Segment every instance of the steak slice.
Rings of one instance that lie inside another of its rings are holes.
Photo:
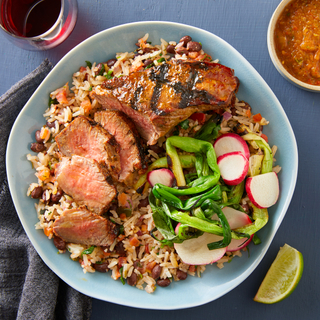
[[[83,207],[65,210],[60,217],[56,219],[53,225],[53,230],[55,234],[66,242],[89,245],[100,246],[110,246],[114,241],[119,231],[117,226],[113,223],[105,218],[98,215],[90,211]]]
[[[120,157],[121,169],[119,181],[123,182],[129,186],[132,186],[138,177],[139,174],[142,174],[146,171],[147,167],[145,162],[146,158],[143,146],[142,145],[141,139],[133,122],[123,112],[114,110],[116,111],[104,111],[96,112],[94,116],[94,120],[102,125],[110,134],[114,136],[120,147]]]
[[[80,205],[85,205],[90,210],[98,214],[100,214],[107,210],[111,202],[116,195],[116,189],[112,183],[112,180],[107,171],[104,167],[100,165],[94,160],[74,155],[72,158],[63,157],[60,162],[56,165],[55,172],[55,176],[59,186],[65,193],[69,195]]]
[[[228,106],[233,101],[239,85],[239,79],[235,77],[232,69],[217,63],[207,63],[196,61],[178,61],[164,63],[156,67],[132,73],[128,76],[108,80],[91,92],[91,97],[97,99],[103,108],[120,110],[129,116],[133,121],[142,138],[146,140],[149,145],[155,144],[159,137],[164,136],[172,128],[195,112],[212,110]]]
[[[72,155],[76,155],[96,160],[98,162],[104,164],[109,171],[113,178],[118,179],[120,171],[119,147],[113,136],[96,122],[84,116],[78,116],[64,129],[57,135],[55,139],[60,151],[64,156],[71,157]]]

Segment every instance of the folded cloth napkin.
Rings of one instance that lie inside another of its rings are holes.
[[[46,59],[40,66],[19,82],[0,98],[0,185],[0,311],[0,319],[34,319],[69,319],[89,319],[91,314],[91,299],[71,288],[61,280],[45,265],[36,252],[23,229],[11,199],[6,176],[5,161],[6,146],[11,128],[19,112],[35,90],[52,68],[51,63]]]

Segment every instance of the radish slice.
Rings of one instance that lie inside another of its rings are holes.
[[[147,173],[147,180],[152,187],[157,183],[159,183],[169,187],[173,187],[172,186],[175,180],[174,174],[169,169],[163,168],[161,169],[153,170]]]
[[[248,224],[251,224],[252,222],[248,215],[241,211],[236,210],[230,207],[224,207],[222,210],[226,218],[227,219],[231,229],[232,230],[242,227]],[[250,235],[252,236],[247,240],[245,238],[237,240],[238,239],[232,239],[231,242],[227,248],[227,251],[232,252],[232,251],[236,251],[241,249],[248,245],[251,241],[254,235]],[[214,220],[218,220],[218,219],[217,215],[213,215],[212,218]]]
[[[245,140],[241,137],[238,135],[234,133],[227,133],[222,135],[214,142],[214,147],[217,157],[219,157],[225,154],[236,151],[240,151],[248,160],[250,156],[249,148]]]
[[[250,200],[256,207],[261,208],[267,208],[273,205],[277,202],[279,195],[280,190],[279,187],[279,182],[277,174],[273,172],[257,175],[253,177],[249,177],[246,182],[245,188],[247,193]]]
[[[197,238],[186,240],[181,243],[175,243],[174,245],[175,249],[183,262],[186,264],[195,265],[205,265],[216,262],[223,257],[226,251],[226,248],[217,249],[213,250],[209,250],[207,246],[208,243],[219,241],[223,239],[223,237],[219,236],[209,233],[204,233],[203,235]]]
[[[229,153],[221,155],[223,156],[218,157],[217,162],[220,170],[221,176],[227,185],[236,185],[243,181],[248,173],[249,163],[248,159],[239,151]]]

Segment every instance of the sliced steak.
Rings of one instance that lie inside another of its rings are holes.
[[[54,222],[53,229],[55,234],[66,242],[98,246],[110,246],[114,241],[119,231],[117,226],[110,221],[90,211],[83,207],[75,208],[76,209],[65,210],[59,218]]]
[[[120,171],[119,147],[113,136],[96,122],[84,116],[79,116],[73,120],[70,124],[57,135],[55,139],[59,149],[62,154],[69,157],[76,155],[96,160],[97,162],[105,164],[107,168],[115,179],[118,179]]]
[[[59,186],[65,193],[69,195],[80,205],[85,205],[90,210],[98,214],[100,214],[107,210],[111,202],[116,195],[116,189],[112,183],[112,180],[107,171],[104,167],[100,165],[94,160],[74,155],[71,159],[64,157],[61,160],[56,166],[55,171],[55,176]]]
[[[141,139],[133,122],[121,111],[101,111],[95,113],[94,120],[102,125],[110,134],[114,136],[120,147],[120,157],[121,169],[119,181],[125,183],[130,186],[132,186],[139,174],[143,174],[146,171],[147,167],[145,162],[146,158]]]
[[[97,99],[105,109],[114,109],[122,111],[132,119],[142,137],[151,145],[155,144],[159,137],[164,136],[172,128],[195,112],[216,109],[230,105],[238,89],[239,79],[233,75],[233,70],[218,63],[207,63],[195,61],[178,61],[164,63],[156,67],[132,73],[128,76],[108,80],[91,92],[91,97]]]

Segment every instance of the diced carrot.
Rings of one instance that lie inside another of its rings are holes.
[[[44,181],[50,177],[50,169],[46,168],[40,171],[36,174],[38,178],[42,181]]]
[[[196,112],[192,114],[189,118],[193,120],[194,121],[198,121],[198,124],[202,124],[204,123],[206,119],[206,115],[204,113]]]
[[[268,137],[264,134],[262,132],[261,136],[268,144]]]
[[[44,230],[44,234],[48,237],[52,236],[53,234],[53,229],[51,228],[45,227]]]
[[[125,235],[121,234],[117,237],[118,241],[122,241],[125,237]]]
[[[127,194],[125,193],[121,193],[118,195],[118,199],[119,205],[123,207],[126,206],[128,198]]]
[[[118,268],[117,267],[115,274],[115,278],[116,280],[120,278],[121,275]]]
[[[111,252],[107,252],[103,251],[103,255],[106,257],[109,257],[111,254]]]
[[[124,213],[120,214],[120,218],[121,220],[125,220],[126,219],[126,215],[127,214]]]
[[[245,113],[245,114],[249,119],[251,116],[251,110],[249,109],[247,109]]]
[[[138,247],[140,245],[140,241],[135,237],[132,237],[129,241],[130,245],[133,246]]]
[[[199,54],[199,52],[189,52],[188,55],[188,57],[192,59],[196,59]]]
[[[140,228],[143,233],[147,232],[148,230],[148,229],[147,225],[143,224],[143,226],[142,224]]]
[[[262,119],[262,117],[260,113],[257,114],[253,116],[253,120],[256,122],[260,122]]]
[[[81,66],[79,70],[81,72],[82,72],[86,71],[86,67],[82,66]]]
[[[42,139],[46,139],[47,135],[51,133],[50,132],[48,128],[44,127],[42,127],[40,133],[40,138]]]
[[[152,261],[148,263],[147,263],[146,267],[146,271],[150,273],[152,272],[152,270],[155,266],[157,264],[156,261]]]
[[[84,110],[85,113],[87,113],[91,110],[92,106],[92,105],[89,99],[86,99],[81,102],[81,106]]]
[[[62,88],[58,93],[56,96],[56,98],[60,104],[66,104],[70,101],[67,100],[67,92],[65,88]]]
[[[190,265],[189,268],[190,273],[191,272],[195,272],[196,268],[194,265]]]
[[[146,244],[145,247],[145,252],[148,254],[150,254],[149,245],[150,244]]]
[[[119,268],[123,267],[123,265],[127,262],[127,258],[125,257],[119,257],[118,260],[118,266]]]

